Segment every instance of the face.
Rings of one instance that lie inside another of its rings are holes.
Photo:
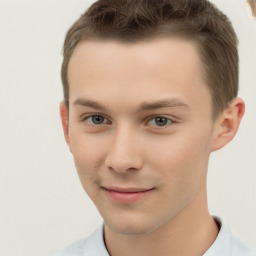
[[[147,233],[171,220],[204,191],[209,154],[212,149],[212,138],[213,130],[211,96],[206,84],[202,76],[202,68],[196,47],[193,43],[175,38],[163,38],[131,44],[126,44],[114,41],[84,41],[79,43],[75,49],[69,64],[68,77],[70,87],[69,110],[62,103],[62,110],[67,113],[68,121],[68,127],[66,133],[66,140],[73,155],[79,178],[84,189],[96,206],[108,227],[117,232],[130,235]]]

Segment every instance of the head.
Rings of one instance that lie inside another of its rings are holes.
[[[238,88],[238,66],[237,39],[228,18],[207,1],[159,0],[130,0],[124,1],[106,0],[95,2],[68,31],[64,45],[64,58],[62,68],[62,78],[64,90],[64,100],[61,104],[61,117],[66,141],[73,155],[80,180],[84,189],[95,204],[108,226],[118,232],[132,235],[147,233],[171,220],[187,208],[196,209],[206,203],[206,180],[208,161],[211,152],[224,146],[234,137],[244,112],[244,102],[236,97]],[[136,193],[123,193],[137,190],[141,191],[139,199]]]
[[[161,0],[128,0],[126,1],[109,0],[105,1],[97,1],[77,20],[67,33],[64,44],[63,53],[64,57],[61,72],[65,101],[68,105],[69,99],[69,92],[68,69],[69,61],[76,46],[80,41],[87,40],[115,40],[121,42],[133,43],[154,38],[165,37],[178,37],[191,42],[196,45],[202,64],[204,78],[211,93],[211,97],[213,108],[213,118],[216,118],[219,113],[227,107],[231,100],[237,96],[239,78],[238,74],[239,62],[237,47],[238,43],[237,37],[229,19],[211,3],[205,0],[171,0],[167,1]]]

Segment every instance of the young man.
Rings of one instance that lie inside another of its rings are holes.
[[[76,242],[59,253],[58,256],[90,256],[94,255],[129,256],[153,255],[170,256],[256,256],[256,251],[248,248],[231,234],[225,222],[219,217],[211,216],[208,210],[206,181],[208,162],[210,153],[223,147],[235,136],[244,112],[244,101],[237,97],[238,85],[238,62],[237,39],[229,19],[207,0],[100,0],[92,5],[68,31],[64,45],[64,58],[62,68],[62,80],[64,88],[64,100],[60,105],[61,118],[66,141],[73,156],[82,186],[96,206],[104,220],[103,224],[89,237]]]

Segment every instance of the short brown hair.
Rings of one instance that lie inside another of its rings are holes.
[[[61,73],[64,92],[64,100],[68,105],[69,87],[67,73],[69,61],[75,47],[82,40],[98,39],[103,40],[116,40],[123,42],[135,43],[135,42],[161,36],[178,36],[192,41],[197,45],[199,53],[203,66],[205,80],[210,90],[212,96],[213,112],[214,118],[227,107],[230,101],[237,96],[238,91],[239,69],[239,59],[237,47],[238,40],[231,23],[227,16],[217,9],[215,5],[206,0],[98,0],[71,26],[66,35],[63,48],[63,60]]]

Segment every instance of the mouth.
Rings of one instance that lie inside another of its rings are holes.
[[[105,191],[107,196],[112,200],[119,203],[126,204],[132,203],[142,199],[151,194],[154,189],[154,188],[131,188],[111,187],[103,187],[104,191]]]
[[[123,193],[130,193],[143,192],[148,191],[154,189],[152,188],[130,188],[114,187],[102,187],[105,189],[109,191],[111,191]]]

